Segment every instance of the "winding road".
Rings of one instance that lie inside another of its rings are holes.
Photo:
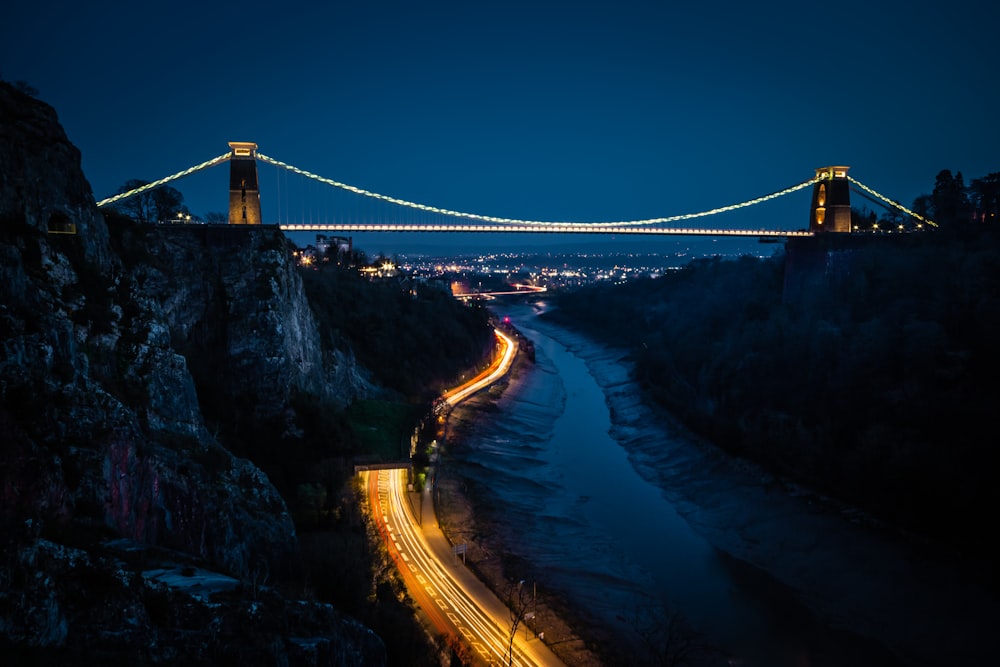
[[[543,642],[521,624],[512,639],[510,609],[465,566],[462,545],[452,546],[439,529],[430,498],[430,487],[419,494],[408,493],[406,469],[364,470],[373,518],[410,593],[437,631],[452,640],[453,645],[468,647],[463,652],[466,663],[480,665],[557,666],[564,665]],[[494,330],[502,349],[491,366],[470,381],[445,393],[441,399],[449,406],[453,406],[496,381],[508,372],[517,352],[517,341],[499,330]]]

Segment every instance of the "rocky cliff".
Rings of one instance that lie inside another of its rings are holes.
[[[267,476],[248,460],[234,456],[206,426],[204,396],[211,394],[217,418],[239,412],[295,432],[298,419],[293,398],[304,393],[327,405],[342,405],[375,391],[347,352],[323,350],[286,242],[276,229],[235,235],[228,230],[139,228],[117,220],[109,227],[80,168],[80,152],[68,141],[53,109],[0,82],[0,511],[4,537],[0,552],[0,642],[18,655],[39,651],[73,664],[122,657],[152,662],[174,661],[309,664],[380,664],[386,660],[379,638],[325,606],[292,602],[261,586],[265,581],[294,575],[298,556],[295,531],[285,503]],[[228,584],[191,594],[191,582],[224,581]],[[159,577],[173,568],[185,574],[178,578]]]

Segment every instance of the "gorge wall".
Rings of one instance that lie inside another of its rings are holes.
[[[298,556],[295,530],[284,501],[264,472],[220,441],[206,425],[206,407],[220,420],[237,412],[251,416],[243,422],[277,421],[293,434],[299,425],[293,397],[305,393],[323,405],[340,406],[378,391],[348,351],[323,349],[290,249],[279,230],[168,229],[104,220],[81,169],[79,151],[69,142],[52,108],[0,82],[0,516],[3,527],[0,567],[0,646],[55,651],[70,665],[90,655],[151,659],[240,660],[253,653],[267,664],[382,664],[386,660],[380,638],[325,605],[291,602],[257,587],[264,577],[295,577]],[[162,570],[164,558],[190,572],[210,570],[245,591],[252,580],[253,599],[235,596],[224,604],[177,593],[147,576],[151,569]]]

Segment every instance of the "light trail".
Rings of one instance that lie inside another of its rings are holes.
[[[454,294],[453,296],[458,299],[465,299],[479,297],[490,297],[510,295],[531,294],[548,291],[546,287],[520,284],[516,284],[511,286],[517,288],[513,291],[476,292]]]
[[[385,527],[386,542],[410,592],[438,630],[468,644],[482,662],[489,664],[508,663],[509,620],[497,614],[498,609],[478,602],[438,560],[413,515],[409,500],[404,495],[405,472],[401,469],[366,473],[378,478],[375,492],[381,517]],[[538,664],[525,655],[521,647],[517,644],[509,664],[526,667]]]
[[[423,516],[421,496],[421,518],[415,517],[413,508],[404,490],[405,474],[403,469],[362,472],[369,477],[367,486],[375,521],[392,558],[402,575],[408,590],[438,631],[470,647],[476,660],[485,665],[508,664],[523,667],[564,664],[538,639],[532,641],[518,634],[514,639],[513,652],[508,654],[511,624],[508,608],[467,569],[459,564],[446,539],[437,527],[421,527]],[[509,371],[517,352],[517,342],[496,328],[494,332],[503,349],[490,366],[468,382],[445,393],[438,409],[455,405],[495,382]]]
[[[443,393],[442,397],[449,406],[453,406],[494,382],[507,373],[517,352],[517,344],[513,339],[496,328],[494,333],[504,346],[500,356],[485,370],[467,383]]]

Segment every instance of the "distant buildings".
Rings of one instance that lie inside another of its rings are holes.
[[[345,258],[350,257],[353,251],[352,239],[349,237],[329,236],[317,233],[315,244],[306,246],[295,254],[300,265],[308,266],[331,261],[341,261]]]
[[[352,253],[352,239],[348,237],[343,237],[335,236],[329,237],[322,234],[317,234],[315,246],[317,252],[322,255],[326,255],[330,254],[330,249],[333,248],[333,254],[337,256]]]

